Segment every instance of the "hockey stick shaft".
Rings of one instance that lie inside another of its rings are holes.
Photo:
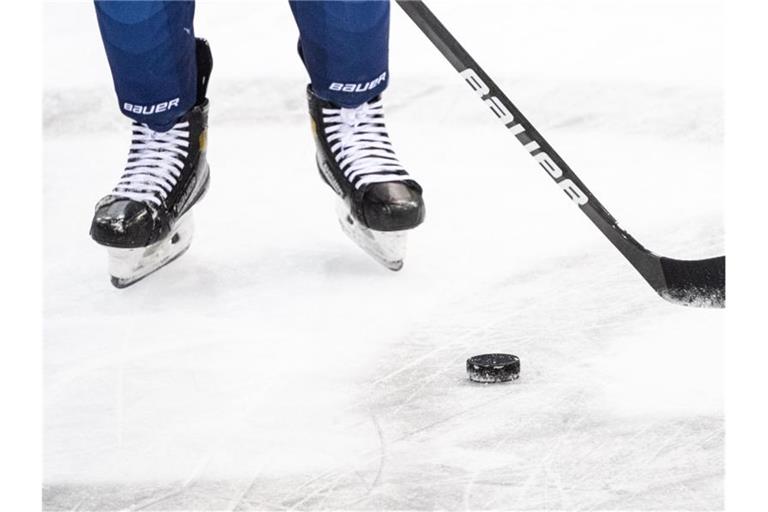
[[[621,228],[615,220],[562,158],[421,0],[396,0],[399,5],[459,73],[492,112],[515,137],[564,192],[624,256],[656,291],[662,294],[670,287],[670,272],[664,258],[655,256]],[[691,266],[696,266],[695,276],[684,284],[689,288],[722,288],[724,298],[724,257],[688,264],[679,260],[667,260],[677,264],[673,269],[677,274],[679,269],[689,271]],[[707,281],[718,281],[711,286]]]

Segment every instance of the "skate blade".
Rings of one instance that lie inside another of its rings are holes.
[[[166,238],[148,247],[132,249],[108,248],[109,262],[109,272],[111,276],[111,283],[117,288],[125,288],[148,276],[181,256],[189,247],[192,241],[193,227],[191,212],[187,214],[179,220],[173,232]]]
[[[372,230],[364,226],[356,220],[343,200],[339,200],[337,204],[337,214],[341,228],[352,241],[378,262],[390,270],[399,271],[403,267],[407,241],[407,231],[397,231],[387,232]]]

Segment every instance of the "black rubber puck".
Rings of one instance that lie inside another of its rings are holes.
[[[509,354],[484,354],[471,357],[467,361],[466,366],[469,379],[475,382],[488,383],[504,382],[517,379],[519,378],[520,368],[520,360],[517,356]]]

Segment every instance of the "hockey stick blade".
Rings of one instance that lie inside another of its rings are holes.
[[[398,4],[419,28],[459,73],[466,82],[555,182],[622,254],[661,297],[675,304],[704,307],[725,307],[725,256],[699,260],[678,260],[659,256],[646,249],[623,229],[562,158],[493,81],[421,0],[397,0]]]
[[[660,261],[665,281],[665,288],[655,290],[665,299],[673,303],[690,306],[709,307],[725,307],[725,256],[718,257],[701,260],[680,260],[661,257]]]

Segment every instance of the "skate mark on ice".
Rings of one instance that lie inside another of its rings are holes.
[[[331,482],[307,494],[300,500],[290,506],[288,510],[294,510],[301,509],[301,506],[317,496],[326,497],[337,487],[344,478],[356,472],[356,468],[351,470],[340,470],[330,471],[318,476],[293,491],[295,491],[307,486],[319,480],[329,477],[334,476]],[[509,394],[515,392],[514,388],[507,393],[493,398],[471,407],[466,408],[461,411],[435,421],[404,434],[390,442],[388,446],[394,446],[414,436],[424,432],[436,426],[444,424],[462,416],[467,413],[486,406],[503,398]],[[379,449],[371,449],[362,452],[358,455],[358,459],[366,463],[370,462],[376,457],[380,457]],[[361,501],[368,496],[364,496],[356,501]]]
[[[257,472],[251,476],[249,483],[243,491],[234,499],[229,501],[228,508],[234,511],[238,509],[242,503],[248,501],[249,494],[255,487],[258,480],[267,464],[266,459],[259,467]],[[243,412],[238,416],[236,424],[240,424],[248,418],[253,413],[256,408],[254,404],[256,397],[262,397],[268,393],[276,386],[276,380],[271,380],[265,385],[260,387],[260,392],[255,396],[249,394],[249,401]],[[231,433],[229,432],[224,432],[216,444],[218,448]]]
[[[684,435],[691,426],[682,421],[672,434],[664,436],[664,440],[658,448],[633,465],[626,464],[617,471],[609,466],[607,462],[595,468],[594,474],[604,473],[606,477],[603,481],[613,486],[617,486],[621,489],[626,489],[626,495],[621,498],[615,498],[608,501],[619,503],[625,500],[628,504],[641,493],[646,495],[649,489],[662,489],[676,484],[674,483],[662,483],[654,485],[647,485],[639,486],[635,485],[633,490],[627,489],[637,477],[626,477],[627,473],[641,469],[647,471],[656,471],[654,463],[665,452],[673,454],[687,448],[696,448],[704,444],[714,437],[722,435],[722,430],[709,433],[705,432],[698,438],[690,439],[690,434],[687,439]],[[627,444],[632,445],[651,429],[657,430],[659,425],[663,426],[663,422],[657,422],[649,425],[633,436],[627,442],[619,443],[613,439],[614,444],[619,444],[618,448],[623,448]],[[602,501],[597,503],[585,503],[577,509],[591,510],[601,507]],[[683,477],[687,481],[695,481],[700,477]],[[637,450],[641,450],[646,445],[639,445]],[[697,502],[703,500],[699,496]],[[621,449],[613,451],[620,453]],[[646,483],[646,478],[641,480]]]
[[[371,423],[374,425],[379,443],[378,448],[364,451],[360,456],[361,458],[376,452],[378,459],[378,467],[374,477],[369,485],[358,472],[356,468],[349,470],[340,472],[335,469],[324,472],[306,481],[282,496],[279,502],[284,503],[290,500],[294,496],[298,495],[304,498],[285,509],[290,510],[295,510],[295,508],[312,498],[319,495],[328,494],[338,484],[340,480],[351,474],[355,474],[366,484],[367,490],[363,496],[355,500],[355,503],[361,501],[369,496],[379,484],[383,473],[383,469],[386,457],[386,444],[384,432],[378,419],[373,411],[369,411],[368,417]],[[311,492],[302,494],[303,490],[310,487],[315,483],[333,476],[337,477],[331,482],[330,487],[321,487]]]
[[[135,511],[144,510],[151,506],[180,495],[197,479],[204,469],[209,463],[212,458],[212,453],[209,453],[200,459],[198,463],[188,477],[181,484],[178,488],[174,490],[155,497],[149,498],[145,502],[133,505],[125,509],[132,512]]]
[[[370,413],[369,417],[376,429],[379,444],[378,449],[367,450],[360,455],[361,458],[373,454],[373,456],[378,458],[378,466],[374,477],[369,485],[361,475],[356,468],[345,471],[330,471],[312,480],[311,482],[335,475],[332,481],[324,487],[320,487],[312,492],[305,494],[303,498],[289,507],[288,510],[294,511],[303,504],[316,497],[321,500],[313,506],[319,507],[323,502],[337,487],[345,477],[354,474],[366,484],[367,489],[363,495],[349,503],[347,503],[341,508],[346,509],[368,498],[379,484],[383,473],[383,469],[386,457],[386,444],[384,434],[380,424],[374,413]],[[302,487],[307,486],[305,482]]]
[[[230,500],[228,504],[227,509],[233,511],[237,511],[243,503],[250,501],[249,496],[251,492],[255,487],[259,476],[262,474],[263,468],[265,464],[264,463],[257,473],[253,475],[249,483],[243,491],[235,498]]]
[[[530,474],[517,494],[516,503],[522,502],[527,495],[535,479],[539,473],[546,473],[546,468],[550,463],[555,453],[559,453],[559,449],[564,442],[568,439],[577,425],[581,425],[585,423],[585,419],[583,417],[578,420],[571,423],[563,434],[559,436],[556,442],[550,446],[545,455],[539,459],[534,470]]]
[[[74,507],[70,509],[70,512],[78,512],[86,499],[82,498],[74,505]]]
[[[149,499],[149,501],[140,503],[128,508],[130,512],[142,510],[162,502],[184,495],[191,494],[190,489],[203,473],[223,444],[229,437],[233,428],[239,425],[252,414],[256,407],[254,403],[256,398],[267,393],[276,385],[276,381],[271,381],[260,387],[260,392],[249,396],[249,402],[244,408],[242,413],[235,418],[229,429],[225,429],[217,439],[208,447],[208,451],[201,457],[193,470],[177,489]],[[251,480],[245,492],[239,495],[234,500],[230,499],[227,506],[231,510],[235,510],[242,502],[242,498],[252,489],[266,464],[266,460]]]
[[[701,496],[694,498],[700,507],[693,508],[690,504],[685,506],[670,506],[655,502],[647,502],[643,505],[629,504],[627,502],[628,497],[613,498],[606,500],[593,503],[588,506],[581,507],[577,510],[618,510],[630,508],[634,510],[648,509],[652,510],[656,510],[660,508],[675,510],[679,509],[688,510],[723,510],[722,502],[714,503],[709,501],[703,502]],[[721,482],[722,474],[717,472],[687,478],[677,481],[662,483],[652,486],[646,487],[639,491],[631,494],[631,497],[638,497],[641,493],[667,496],[670,494],[662,491],[669,489],[678,489],[684,487],[688,488],[691,483],[702,482],[700,483],[705,484],[713,481],[719,483]]]
[[[374,412],[371,412],[370,416],[376,428],[377,435],[378,435],[380,451],[378,468],[375,476],[366,494],[366,496],[370,495],[377,486],[378,486],[382,476],[387,453],[385,437],[384,436],[383,430]]]
[[[471,490],[479,480],[481,474],[489,469],[480,467],[472,472],[464,488],[463,497],[464,510],[467,512],[477,509],[477,505],[470,502]],[[495,452],[507,442],[511,438],[517,435],[527,427],[533,424],[535,419],[532,415],[516,429],[509,429],[490,449],[491,452]],[[494,485],[501,485],[505,486],[510,485],[506,482]],[[555,409],[552,405],[549,409]]]
[[[376,473],[365,494],[351,502],[346,503],[339,508],[345,510],[354,509],[354,506],[370,497],[379,484],[383,474],[383,470],[386,458],[386,443],[383,431],[379,422],[375,414],[371,411],[370,416],[376,428],[379,440],[379,444],[380,450],[378,467]],[[363,483],[367,483],[359,472],[356,473]]]

